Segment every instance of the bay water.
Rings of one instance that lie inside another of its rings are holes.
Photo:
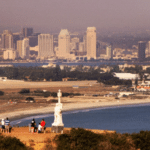
[[[142,130],[150,130],[150,104],[141,104],[139,105],[118,106],[110,107],[102,107],[90,109],[78,110],[64,112],[62,113],[63,119],[64,127],[70,127],[79,128],[77,127],[84,128],[93,129],[110,130],[114,130],[119,133],[137,133],[141,131]],[[43,115],[38,115],[27,117],[20,119],[12,121],[11,120],[11,125],[28,126],[28,125],[34,117],[35,120],[37,125],[38,125],[40,121],[44,118],[46,122],[46,127],[50,127],[54,120],[54,114],[45,114]]]

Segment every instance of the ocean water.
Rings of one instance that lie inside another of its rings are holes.
[[[80,110],[71,111],[67,112],[63,112],[62,117],[63,115],[63,122],[65,127],[72,127],[79,128],[77,127],[92,129],[113,130],[114,130],[119,133],[131,133],[135,132],[137,133],[142,130],[150,130],[150,104],[143,104],[139,105],[122,106],[112,107],[107,107],[90,109]],[[11,125],[28,126],[28,125],[34,117],[35,120],[37,125],[44,118],[46,122],[46,127],[50,127],[54,120],[54,115],[52,114],[46,114],[44,115],[39,115],[28,117],[13,121],[11,121]]]

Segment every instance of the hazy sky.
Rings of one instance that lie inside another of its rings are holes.
[[[33,27],[36,32],[47,32],[60,31],[60,29],[66,28],[73,31],[84,30],[89,26],[95,26],[99,30],[109,30],[114,28],[123,29],[137,29],[141,28],[150,29],[150,0],[0,0],[0,27],[6,29],[11,27],[12,30],[19,31],[23,27]]]

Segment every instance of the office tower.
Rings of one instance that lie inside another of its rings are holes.
[[[17,41],[20,40],[20,33],[13,33],[13,39],[14,49],[17,49]]]
[[[87,57],[88,59],[92,58],[96,59],[97,55],[96,54],[96,28],[94,27],[89,27],[87,28],[86,37],[86,43]]]
[[[138,57],[139,61],[144,61],[145,57],[145,56],[146,42],[144,41],[139,41],[138,44]]]
[[[29,58],[29,38],[24,38],[22,41],[22,52],[21,57],[27,59]]]
[[[38,44],[39,48],[38,57],[41,58],[47,58],[53,56],[54,56],[53,45],[53,35],[47,34],[42,34],[38,35]]]
[[[33,28],[23,28],[22,31],[22,36],[25,37],[31,36],[33,33]]]
[[[14,48],[13,41],[13,36],[11,32],[12,31],[6,30],[4,30],[2,36],[2,50],[9,49],[10,49]]]
[[[59,53],[58,51],[58,57],[62,57],[65,58],[66,56],[66,55],[70,54],[70,35],[67,29],[61,29],[61,30],[58,37],[58,49]]]
[[[111,59],[112,58],[111,45],[108,45],[106,48],[106,54],[108,59]]]
[[[101,51],[100,45],[101,47],[100,42],[97,41],[96,44],[96,56],[99,57],[100,57],[101,52],[100,49]]]
[[[87,47],[86,40],[86,35],[84,35],[83,38],[84,48],[84,52],[86,52],[86,45]]]
[[[22,57],[22,40],[18,40],[17,43],[17,50],[19,54],[19,57]]]
[[[85,43],[81,42],[79,44],[79,52],[84,52],[84,44]]]
[[[29,39],[29,45],[32,47],[34,47],[38,45],[38,36],[30,36],[28,37]]]

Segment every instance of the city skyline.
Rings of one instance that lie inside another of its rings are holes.
[[[124,1],[116,0],[111,1],[109,0],[93,0],[95,1],[86,0],[78,1],[80,0],[73,1],[67,0],[63,1],[57,0],[58,1],[50,0],[52,1],[47,0],[39,1],[35,0],[29,1],[30,0],[22,1],[14,0],[12,1],[9,0],[5,1],[0,1],[0,13],[2,14],[0,17],[1,22],[0,23],[0,31],[6,29],[11,30],[14,32],[18,31],[18,28],[28,27],[32,27],[38,32],[44,33],[57,32],[57,33],[62,29],[66,28],[71,31],[78,31],[83,30],[89,26],[95,26],[98,32],[101,32],[105,30],[112,30],[112,31],[116,30],[120,31],[127,30],[134,30],[143,29],[150,30],[150,21],[148,20],[150,11],[149,8],[150,1],[146,0],[145,1],[137,0],[122,0]]]

